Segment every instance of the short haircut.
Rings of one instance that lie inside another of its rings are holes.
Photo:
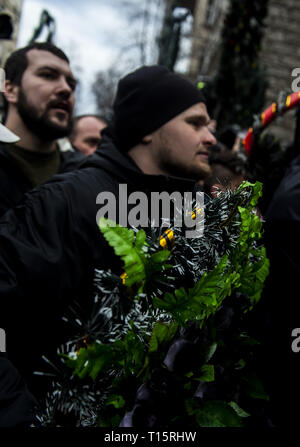
[[[8,80],[12,83],[16,85],[21,85],[22,76],[28,66],[28,62],[27,53],[32,50],[35,49],[43,51],[47,51],[53,54],[59,58],[65,60],[69,65],[70,61],[64,52],[60,49],[54,45],[50,43],[45,43],[35,42],[27,46],[19,49],[13,52],[7,59],[4,67],[6,80]],[[5,117],[7,113],[8,103],[4,95],[4,107]]]
[[[106,124],[107,125],[108,123],[106,119],[103,116],[95,114],[82,114],[84,115],[79,115],[73,118],[73,125],[71,135],[70,133],[69,138],[71,142],[75,139],[77,131],[77,125],[81,119],[82,120],[83,118],[92,117],[97,119],[97,120],[102,122]]]
[[[27,53],[33,49],[37,49],[43,51],[47,51],[64,60],[68,63],[70,63],[68,58],[63,51],[54,45],[49,43],[43,43],[35,42],[27,46],[19,49],[13,52],[7,59],[4,67],[6,79],[15,84],[20,85],[24,71],[27,69],[28,63]]]

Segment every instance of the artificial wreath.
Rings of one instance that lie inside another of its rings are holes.
[[[45,426],[157,427],[174,427],[179,424],[187,427],[228,426],[241,426],[254,424],[268,399],[255,370],[255,349],[259,343],[247,334],[247,324],[253,308],[260,298],[269,265],[261,240],[262,224],[255,211],[255,206],[261,193],[261,184],[245,182],[235,191],[220,192],[217,197],[206,202],[202,214],[204,221],[204,233],[202,237],[187,239],[184,227],[154,228],[148,233],[143,230],[111,226],[109,220],[101,219],[100,229],[108,242],[123,262],[123,272],[95,271],[95,302],[89,318],[83,319],[81,310],[74,305],[65,319],[74,326],[74,338],[59,351],[58,361],[53,364],[57,375],[48,394],[44,413],[38,415],[39,423]]]

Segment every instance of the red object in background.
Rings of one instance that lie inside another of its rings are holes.
[[[264,127],[268,125],[273,119],[274,118],[276,113],[277,107],[276,103],[272,103],[272,105],[267,108],[261,115],[261,121],[262,127]]]
[[[253,128],[250,128],[247,133],[243,141],[243,144],[247,155],[248,155],[249,157],[250,153],[253,143],[254,137],[253,132]]]
[[[259,129],[260,131],[269,125],[278,114],[277,107],[277,103],[272,103],[260,116],[261,121]],[[280,114],[284,113],[289,110],[296,106],[300,103],[300,91],[291,94],[287,96],[284,109],[280,113]],[[244,148],[246,153],[249,158],[251,151],[254,142],[254,138],[253,127],[250,127],[243,141]]]
[[[286,100],[286,109],[288,110],[296,106],[300,101],[300,91],[295,93],[294,93],[288,96]]]

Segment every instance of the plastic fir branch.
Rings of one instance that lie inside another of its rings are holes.
[[[56,407],[65,414],[72,414],[78,425],[98,425],[102,426],[173,427],[179,422],[188,426],[241,426],[261,409],[253,397],[259,395],[262,403],[268,399],[263,392],[252,393],[254,388],[262,389],[260,382],[251,369],[256,343],[247,333],[247,325],[243,319],[259,299],[268,270],[268,262],[264,248],[261,244],[262,223],[256,215],[254,208],[261,193],[261,185],[245,182],[238,190],[221,193],[206,204],[203,217],[205,224],[203,237],[191,239],[185,238],[185,228],[172,228],[173,244],[170,250],[161,249],[160,240],[165,228],[152,228],[147,234],[142,230],[122,228],[105,220],[101,221],[100,228],[108,242],[123,261],[124,272],[96,271],[95,280],[96,298],[91,316],[85,322],[77,309],[68,319],[75,329],[76,335],[60,359],[65,374],[70,376],[73,393],[82,395],[77,382],[83,382],[85,397],[94,395],[94,399],[84,398],[85,408],[72,407],[62,391],[61,380],[54,382],[52,394],[48,395],[48,408]]]

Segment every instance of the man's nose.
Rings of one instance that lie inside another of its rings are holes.
[[[212,132],[211,132],[207,126],[206,125],[204,132],[205,130],[204,143],[209,146],[213,146],[216,145],[217,141],[215,137]]]
[[[59,81],[57,87],[57,93],[61,96],[66,97],[64,98],[69,98],[73,91],[67,80],[64,76],[59,77]]]

